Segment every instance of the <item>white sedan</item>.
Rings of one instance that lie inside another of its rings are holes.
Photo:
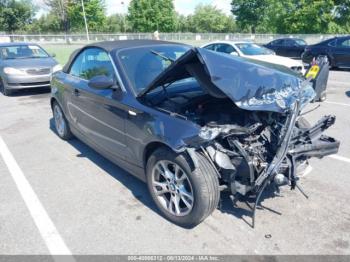
[[[251,42],[247,42],[239,41],[241,42],[229,41],[218,41],[207,44],[201,47],[214,51],[225,53],[247,58],[261,61],[285,66],[304,75],[305,73],[305,69],[303,65],[300,61],[294,60],[289,58],[276,55],[274,52],[266,48]]]

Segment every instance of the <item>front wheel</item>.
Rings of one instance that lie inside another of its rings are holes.
[[[3,83],[1,79],[0,80],[0,92],[3,93],[4,96],[10,96],[12,94],[11,90],[7,89]]]
[[[153,153],[148,160],[146,169],[147,175],[147,182],[150,193],[155,203],[163,215],[172,222],[180,226],[187,227],[192,227],[197,225],[201,222],[214,211],[218,204],[220,195],[218,179],[214,169],[208,161],[202,154],[196,153],[197,160],[198,164],[197,168],[191,167],[187,157],[183,154],[177,154],[170,150],[165,148],[160,148]]]

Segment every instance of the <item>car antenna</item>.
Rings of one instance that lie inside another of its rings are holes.
[[[156,55],[164,59],[165,60],[170,61],[171,63],[175,62],[175,59],[173,59],[169,57],[165,56],[158,52],[153,50],[151,50],[151,53]]]

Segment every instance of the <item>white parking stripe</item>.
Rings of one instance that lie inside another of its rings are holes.
[[[5,143],[0,135],[0,153],[21,195],[36,225],[42,237],[48,248],[51,255],[71,255],[70,251],[61,237],[52,221],[45,210],[33,189],[24,175],[21,169]]]
[[[324,103],[331,104],[339,105],[343,106],[347,106],[350,107],[350,104],[342,103],[335,102],[329,101],[324,101]]]
[[[343,161],[349,163],[350,163],[350,159],[348,158],[337,155],[331,155],[328,157],[338,160]]]

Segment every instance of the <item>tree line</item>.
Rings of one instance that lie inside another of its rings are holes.
[[[263,0],[232,0],[231,4],[232,8],[232,12],[235,16],[238,29],[243,32],[260,33],[278,33],[282,34],[301,33],[299,34],[308,33],[350,33],[350,0]]]
[[[104,0],[84,0],[84,4],[89,31],[101,33],[132,32],[153,32],[157,30],[161,32],[197,32],[232,33],[236,32],[249,33],[350,33],[350,0],[231,0],[231,15],[227,15],[222,11],[211,5],[199,4],[195,9],[194,13],[186,16],[175,12],[173,0],[131,0],[127,14],[116,13],[107,17],[106,12],[106,5]],[[44,0],[48,10],[41,16],[37,18],[38,7],[34,6],[31,1],[23,0],[0,0],[0,31],[10,33],[31,33],[35,34],[56,33],[79,33],[84,32],[84,24],[81,0]]]
[[[203,5],[199,4],[195,9],[194,13],[188,16],[181,15],[175,11],[173,0],[132,0],[129,5],[127,14],[118,13],[108,16],[106,14],[106,6],[104,0],[84,0],[84,7],[89,30],[91,32],[105,33],[128,32],[153,32],[157,30],[161,32],[233,32],[236,30],[235,21],[232,15],[229,16],[217,8],[210,5]],[[0,31],[11,33],[60,33],[64,32],[69,33],[79,33],[84,32],[85,28],[81,0],[45,0],[48,11],[37,19],[35,14],[38,10],[30,1],[24,0],[0,0]]]

